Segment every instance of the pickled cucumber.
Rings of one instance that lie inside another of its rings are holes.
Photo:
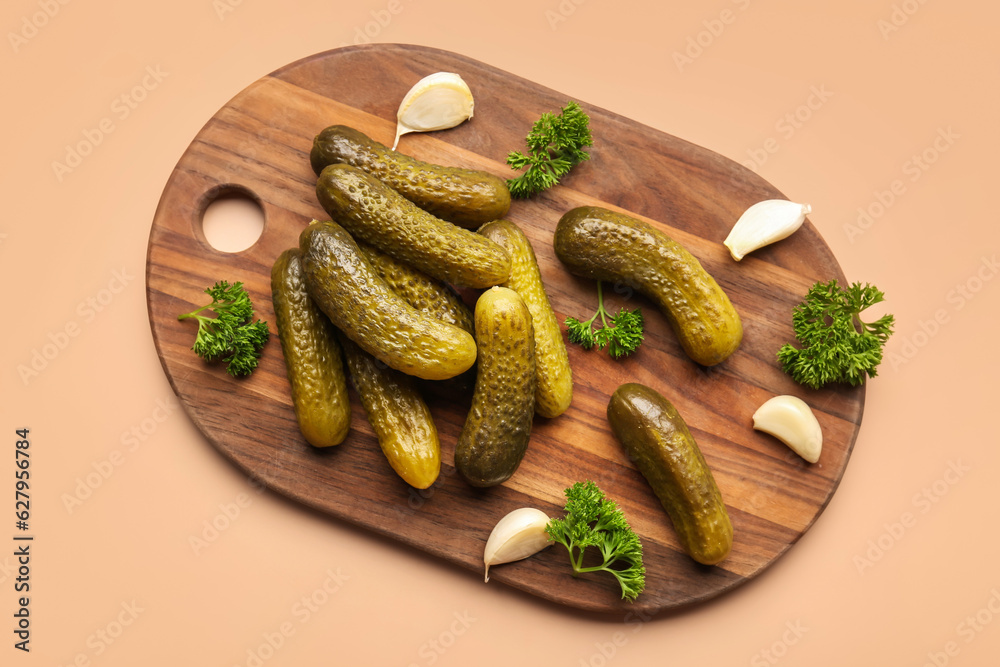
[[[572,209],[562,216],[555,231],[554,246],[558,258],[576,275],[610,282],[623,281],[655,301],[669,322],[683,349],[697,363],[707,366],[718,364],[735,352],[742,340],[742,322],[726,294],[695,257],[665,234],[642,221],[604,208],[588,206]]]
[[[733,528],[717,484],[685,422],[671,403],[655,390],[637,383],[630,383],[619,386],[612,396],[607,409],[607,415],[613,433],[649,484],[669,516],[683,547],[690,556],[700,563],[711,565],[722,561],[731,551],[733,536]]]
[[[338,333],[353,383],[366,413],[368,421],[376,435],[382,451],[391,467],[405,482],[418,489],[429,488],[440,475],[440,445],[437,430],[428,407],[410,377],[381,364],[342,333]]]
[[[340,444],[348,434],[350,422],[350,408],[341,350],[334,336],[334,327],[312,300],[307,291],[299,250],[294,248],[282,253],[273,264],[271,275],[272,298],[277,328],[291,389],[294,412],[300,429],[307,442],[316,447],[327,447]]]
[[[318,200],[329,215],[355,237],[439,280],[461,286],[485,288],[507,281],[510,271],[510,259],[502,248],[484,237],[440,219],[420,208],[371,175],[346,164],[334,164],[323,169],[316,186]]]
[[[468,332],[418,311],[390,289],[376,273],[348,232],[333,222],[312,223],[299,235],[303,269],[309,294],[334,325],[365,350],[392,368],[425,379],[436,380],[454,377],[469,369],[476,360],[476,343]]]
[[[476,338],[479,350],[478,373],[470,410],[456,445],[455,466],[459,473],[473,486],[486,487],[498,485],[510,478],[519,466],[527,450],[533,418],[535,398],[535,370],[534,343],[530,313],[523,301],[513,290],[495,286],[480,296],[475,307]]]
[[[330,164],[344,163],[360,169],[372,175],[423,209],[440,218],[464,227],[473,228],[506,215],[510,207],[511,199],[505,180],[483,171],[441,166],[423,162],[397,152],[370,138],[358,130],[342,125],[335,125],[325,129],[315,137],[310,157],[313,170],[318,176]]]
[[[559,324],[543,286],[539,269],[532,246],[520,228],[505,219],[488,223],[479,229],[479,233],[496,242],[507,251],[511,258],[511,274],[504,286],[518,293],[524,301],[531,315],[535,346],[535,360],[537,379],[535,409],[540,416],[548,418],[557,417],[567,410],[572,400],[572,375],[567,352]]]

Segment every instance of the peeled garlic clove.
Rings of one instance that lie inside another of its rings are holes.
[[[796,203],[785,200],[765,200],[750,206],[741,216],[734,226],[724,243],[736,261],[740,261],[745,255],[752,251],[787,237],[800,227],[811,210],[809,205]]]
[[[809,463],[816,463],[820,457],[822,446],[822,430],[813,412],[805,402],[795,396],[781,395],[769,399],[753,414],[754,428],[772,435],[782,441]]]
[[[473,116],[474,102],[470,89],[466,83],[457,73],[439,72],[425,77],[415,84],[404,97],[397,112],[397,127],[393,150],[397,145],[401,135],[411,132],[433,131],[454,127]]]
[[[489,536],[485,549],[484,562],[486,569],[484,581],[488,582],[488,571],[490,566],[524,559],[542,550],[550,544],[545,528],[550,518],[543,512],[534,508],[520,508],[509,513],[498,522]]]

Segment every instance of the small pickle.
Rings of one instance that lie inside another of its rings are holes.
[[[405,482],[418,489],[426,489],[434,483],[440,473],[440,446],[437,430],[429,410],[410,377],[381,364],[341,333],[340,340],[343,347],[351,377],[372,428],[376,435],[383,453],[392,468]]]
[[[312,446],[325,447],[339,444],[347,437],[350,421],[350,407],[340,347],[334,336],[334,327],[308,295],[299,250],[293,248],[282,253],[273,265],[271,275],[272,297],[277,327],[290,384],[296,418],[303,436]]]
[[[347,231],[332,222],[310,224],[300,235],[300,247],[303,254],[302,265],[309,294],[334,325],[365,350],[389,366],[405,373],[429,380],[439,380],[454,377],[468,370],[476,361],[476,343],[468,332],[416,310],[388,287],[371,266]]]
[[[702,564],[713,565],[726,558],[732,547],[733,528],[717,484],[685,422],[671,403],[655,390],[637,383],[628,383],[619,387],[612,396],[607,409],[608,419],[613,433],[649,484],[670,518],[682,545],[689,555]]]
[[[530,242],[520,228],[505,219],[485,224],[479,232],[505,249],[511,258],[511,276],[503,286],[517,292],[524,301],[531,315],[534,334],[537,381],[535,409],[538,415],[547,418],[555,418],[567,410],[572,400],[573,384],[569,360],[559,324],[544,288],[535,255]]]
[[[439,280],[456,285],[477,288],[486,288],[506,281],[510,272],[510,259],[501,247],[480,235],[445,221],[418,207],[383,182],[361,170],[345,164],[333,164],[322,170],[316,186],[318,200],[329,215],[355,237]]]
[[[728,296],[691,253],[658,229],[641,220],[600,207],[587,206],[569,210],[560,220],[555,231],[554,246],[557,257],[574,275],[612,282],[621,281],[636,288],[655,302],[670,324],[686,354],[700,365],[711,366],[720,363],[736,351],[742,340],[742,323]]]
[[[392,150],[355,129],[342,125],[335,125],[325,129],[315,137],[310,156],[312,168],[318,176],[330,164],[347,164],[367,172],[424,210],[442,219],[467,228],[473,228],[506,215],[510,207],[511,197],[504,179],[482,171],[436,165],[420,161]]]
[[[533,418],[536,380],[531,317],[522,299],[513,290],[494,286],[479,297],[475,310],[476,338],[479,351],[478,372],[470,410],[457,442],[455,452],[455,467],[472,486],[485,487],[498,485],[510,478],[519,466],[527,450]]]

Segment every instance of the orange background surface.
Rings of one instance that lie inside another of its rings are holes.
[[[995,420],[998,312],[996,178],[1000,10],[987,3],[749,0],[652,3],[587,1],[476,3],[439,0],[358,1],[181,0],[173,2],[10,0],[2,10],[5,150],[1,165],[6,211],[0,220],[3,333],[0,474],[0,663],[7,665],[507,665],[699,664],[704,665],[995,665],[1000,649],[1000,548],[995,482],[1000,471]],[[868,386],[864,421],[846,475],[828,508],[798,544],[761,576],[715,601],[639,624],[600,619],[540,602],[261,491],[210,446],[177,405],[156,356],[145,310],[144,264],[149,227],[162,187],[187,144],[218,108],[257,78],[300,58],[361,40],[419,44],[455,51],[745,162],[792,199],[812,204],[811,217],[851,279],[878,284],[898,322],[879,375]],[[31,428],[31,654],[14,650],[14,430]],[[95,149],[67,174],[52,167],[108,118]],[[226,510],[234,518],[197,551],[190,540]],[[146,77],[148,91],[132,109],[119,100]],[[36,375],[22,373],[44,349],[50,353]]]

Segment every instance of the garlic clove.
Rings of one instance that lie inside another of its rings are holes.
[[[520,508],[509,513],[496,524],[487,541],[484,554],[484,563],[486,567],[485,582],[489,581],[488,572],[490,566],[524,559],[542,550],[551,544],[545,529],[550,519],[543,511],[533,508]]]
[[[401,136],[406,133],[432,131],[454,127],[473,116],[474,102],[470,89],[460,75],[447,72],[439,72],[425,77],[416,83],[404,97],[397,112],[397,126],[393,149],[395,149]]]
[[[753,414],[754,428],[772,435],[783,442],[809,463],[816,463],[819,459],[822,448],[822,431],[819,423],[809,406],[796,396],[782,395],[769,399]]]
[[[730,232],[724,243],[735,260],[739,261],[748,253],[767,245],[786,238],[802,226],[806,216],[813,210],[808,204],[800,204],[785,200],[765,200],[752,205],[743,213]]]

